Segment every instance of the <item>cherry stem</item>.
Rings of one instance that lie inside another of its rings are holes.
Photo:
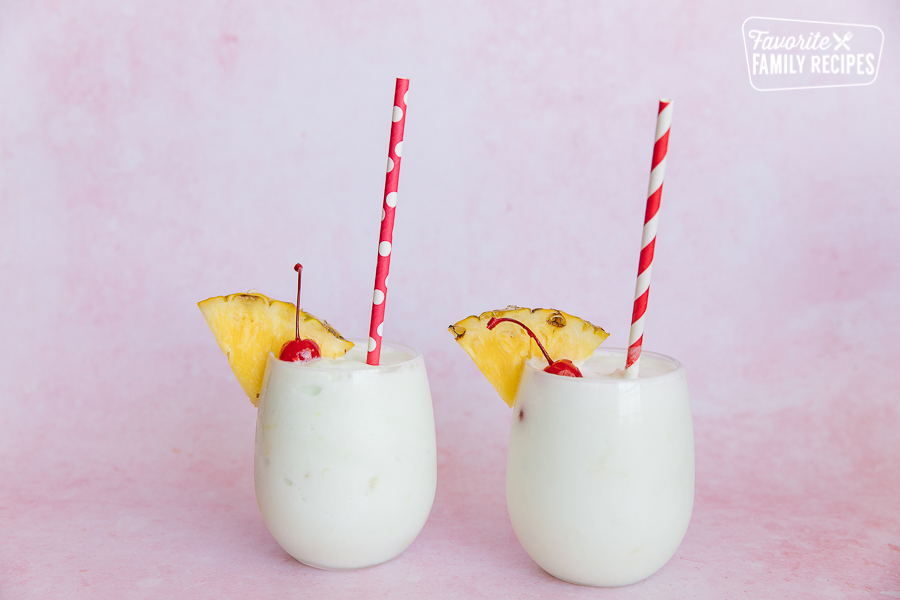
[[[523,327],[530,337],[535,340],[550,366],[555,362],[552,360],[542,344],[535,334],[524,324],[514,319],[506,318],[499,318],[493,317],[488,321],[487,328],[492,331],[499,323],[506,322],[511,322]]]
[[[303,266],[298,262],[294,267],[294,269],[298,274],[297,296],[296,307],[295,334],[295,339],[300,340],[299,331],[300,309],[301,284],[302,272]]]

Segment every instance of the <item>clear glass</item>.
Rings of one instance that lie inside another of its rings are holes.
[[[581,379],[543,373],[543,365],[527,365],[515,400],[507,463],[507,506],[514,530],[524,549],[538,565],[555,577],[573,583],[595,586],[622,586],[641,581],[660,569],[674,554],[685,535],[692,512],[694,495],[694,447],[691,409],[684,369],[676,359],[644,351],[641,358],[641,372],[647,375],[636,379],[598,376],[597,372],[611,373],[616,366],[624,367],[625,350],[597,350],[585,365],[608,365]]]
[[[260,511],[269,531],[284,550],[299,561],[317,568],[339,570],[363,568],[385,562],[401,554],[419,534],[430,512],[436,490],[436,449],[433,410],[424,360],[418,351],[402,345],[385,344],[380,367],[365,366],[365,343],[358,343],[343,360],[324,360],[303,364],[282,362],[270,353],[258,409],[254,469],[255,489]]]

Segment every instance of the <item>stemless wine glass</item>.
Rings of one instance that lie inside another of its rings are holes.
[[[555,577],[573,583],[595,586],[621,586],[641,581],[660,569],[674,554],[685,535],[692,511],[694,494],[694,447],[691,409],[684,369],[676,359],[644,351],[641,358],[641,377],[627,380],[612,371],[625,365],[625,350],[597,350],[582,368],[585,378],[563,377],[542,372],[541,366],[526,364],[514,406],[507,462],[507,506],[514,530],[524,549],[538,565]]]
[[[397,556],[411,544],[426,523],[436,490],[436,446],[432,403],[423,357],[418,351],[406,346],[385,343],[380,366],[365,365],[365,343],[356,345],[342,360],[319,360],[304,364],[284,362],[269,354],[259,405],[255,449],[254,475],[257,500],[266,526],[283,549],[302,563],[323,569],[342,570],[378,565]]]

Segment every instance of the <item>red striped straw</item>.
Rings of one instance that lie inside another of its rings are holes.
[[[379,365],[381,350],[388,278],[392,248],[392,237],[398,193],[398,187],[403,138],[407,106],[406,97],[410,80],[398,78],[396,82],[387,168],[384,192],[382,218],[378,249],[378,254],[368,344],[367,365]]]
[[[669,99],[660,99],[657,125],[650,177],[639,265],[625,373],[625,378],[638,378],[643,340],[645,313],[647,309],[651,274],[658,224],[658,218],[666,163],[667,149],[673,109],[673,102]]]

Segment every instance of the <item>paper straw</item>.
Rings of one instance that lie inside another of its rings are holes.
[[[668,144],[673,108],[672,99],[660,99],[658,117],[646,208],[636,288],[625,373],[625,378],[638,378],[644,331],[644,323],[648,302],[650,282],[658,223],[658,214],[662,192]]]
[[[367,361],[368,365],[379,365],[381,350],[388,278],[392,248],[392,236],[398,193],[398,187],[403,137],[407,107],[406,98],[410,80],[398,78],[396,82],[384,194],[374,291],[369,333]]]

